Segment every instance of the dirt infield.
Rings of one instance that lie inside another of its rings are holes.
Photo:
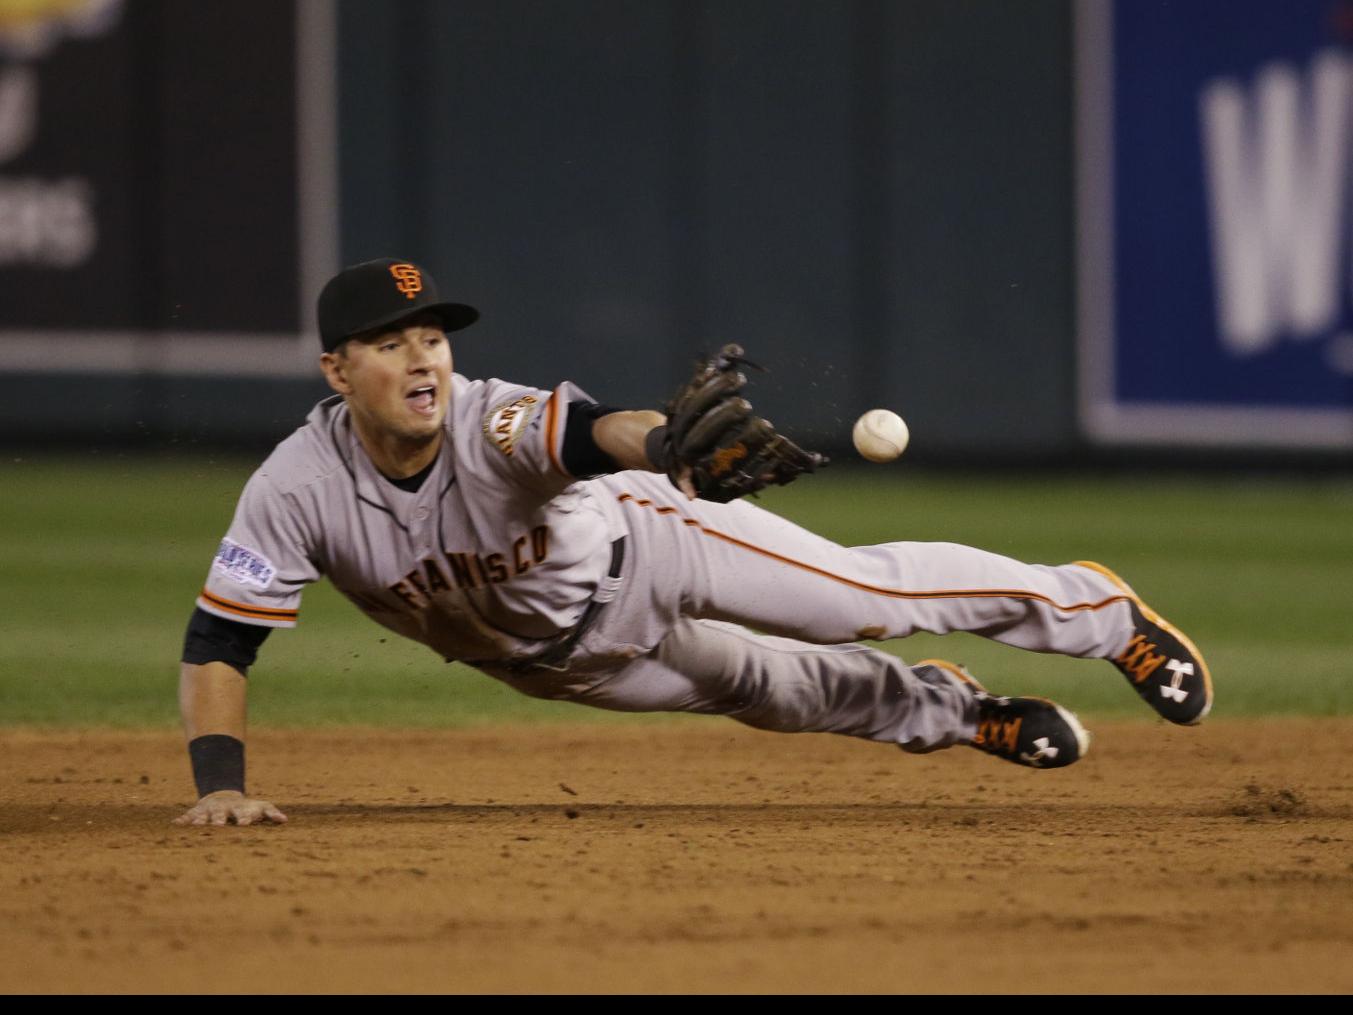
[[[4,779],[0,813],[0,986],[2,991],[1353,991],[1353,721],[1337,720],[1219,721],[1195,731],[1147,723],[1103,724],[1087,761],[1063,772],[1031,772],[961,749],[921,758],[841,737],[772,735],[708,720],[648,726],[523,727],[469,732],[258,732],[250,746],[254,785],[291,815],[287,827],[183,829],[167,823],[191,798],[180,741],[170,734],[0,732]]]

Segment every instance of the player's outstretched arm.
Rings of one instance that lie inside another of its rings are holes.
[[[592,429],[592,437],[599,449],[608,455],[624,470],[659,471],[646,455],[645,442],[650,432],[666,422],[665,414],[650,410],[635,410],[610,413],[597,419]]]
[[[247,709],[247,678],[227,662],[214,661],[200,664],[184,663],[181,669],[179,691],[180,709],[200,800],[173,823],[183,825],[246,825],[263,822],[285,823],[287,817],[271,802],[247,797],[244,791],[244,745]]]

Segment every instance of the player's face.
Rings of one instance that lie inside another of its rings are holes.
[[[451,385],[452,357],[449,343],[436,317],[424,316],[390,329],[349,339],[337,352],[323,356],[320,361],[331,387],[346,397],[350,408],[362,424],[392,438],[417,442],[430,439],[439,434],[448,409]]]

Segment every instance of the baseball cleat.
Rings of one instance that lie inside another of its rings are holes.
[[[1213,687],[1207,664],[1194,644],[1181,632],[1148,607],[1127,584],[1112,571],[1094,562],[1080,561],[1076,565],[1093,570],[1107,578],[1127,594],[1133,623],[1133,635],[1123,650],[1109,660],[1128,680],[1140,696],[1162,717],[1174,723],[1188,725],[1200,723],[1209,713],[1213,700]]]
[[[1030,697],[1009,697],[992,695],[961,666],[942,660],[928,660],[917,664],[939,667],[970,686],[978,705],[977,730],[969,745],[1018,765],[1036,768],[1058,768],[1073,764],[1088,752],[1091,736],[1074,714],[1049,699]]]

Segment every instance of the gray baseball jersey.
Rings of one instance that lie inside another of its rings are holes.
[[[354,433],[342,398],[326,398],[250,479],[197,602],[202,609],[228,619],[277,627],[295,626],[303,587],[323,575],[371,619],[452,659],[468,661],[524,693],[631,711],[671,710],[723,714],[768,729],[833,731],[927,750],[972,738],[976,711],[971,692],[942,667],[905,662],[854,642],[929,632],[971,631],[1026,649],[1105,659],[1123,650],[1133,632],[1127,593],[1090,567],[1031,565],[956,544],[903,542],[845,548],[745,502],[687,501],[663,476],[630,471],[579,482],[565,471],[560,455],[569,403],[587,396],[568,382],[551,392],[498,380],[472,381],[455,374],[442,452],[417,493],[402,491],[378,474]],[[570,651],[546,665],[531,665],[565,639]]]
[[[569,383],[549,392],[495,380],[473,381],[454,374],[446,440],[432,471],[416,493],[401,490],[378,473],[354,433],[342,397],[330,397],[314,408],[305,425],[280,445],[248,482],[198,601],[200,608],[230,619],[282,627],[296,625],[303,586],[324,575],[365,614],[394,631],[424,643],[449,659],[511,658],[531,654],[578,619],[608,567],[611,537],[608,519],[564,471],[559,458],[567,401],[587,397]]]

